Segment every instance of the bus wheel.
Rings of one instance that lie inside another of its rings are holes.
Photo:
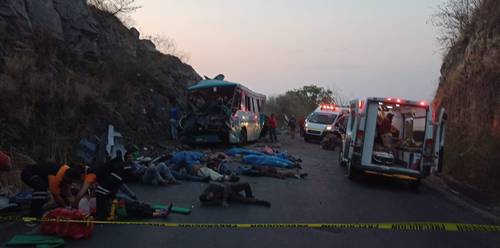
[[[420,187],[420,184],[421,180],[419,179],[415,180],[413,180],[408,182],[409,188],[413,191],[418,192]]]
[[[243,146],[247,144],[247,133],[246,129],[242,129],[240,133],[239,143],[242,147]]]

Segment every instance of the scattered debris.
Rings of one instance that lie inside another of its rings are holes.
[[[65,243],[63,239],[55,236],[41,235],[16,235],[4,245],[9,246],[34,246],[38,248],[54,248],[64,246],[64,242]]]

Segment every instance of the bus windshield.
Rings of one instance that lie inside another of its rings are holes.
[[[332,124],[336,118],[338,116],[335,114],[328,114],[322,113],[314,112],[308,117],[308,121],[313,123],[326,124]]]
[[[190,91],[188,100],[192,109],[204,112],[209,109],[210,105],[216,104],[226,106],[224,107],[230,108],[232,104],[235,90],[236,86],[225,86],[219,87],[213,87],[197,89],[192,91]]]

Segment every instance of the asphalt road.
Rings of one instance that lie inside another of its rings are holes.
[[[179,206],[195,206],[189,216],[173,215],[166,221],[189,223],[320,223],[387,222],[421,221],[493,224],[492,222],[450,201],[431,189],[424,187],[417,193],[410,190],[401,182],[374,177],[366,177],[354,182],[347,180],[344,169],[338,165],[336,152],[321,150],[318,144],[306,143],[300,139],[292,141],[282,137],[282,148],[302,157],[304,170],[310,174],[306,180],[242,177],[242,181],[250,182],[254,190],[256,197],[271,200],[272,208],[232,204],[228,208],[212,207],[200,207],[196,199],[207,184],[186,182],[184,184],[165,187],[152,187],[140,185],[131,185],[142,200],[154,203],[167,203],[172,201]],[[68,247],[258,247],[399,247],[500,247],[500,235],[496,233],[403,232],[399,231],[365,230],[335,230],[331,231],[310,229],[177,229],[143,226],[96,226],[94,236],[88,240],[68,242]]]

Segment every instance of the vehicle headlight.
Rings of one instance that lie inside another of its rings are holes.
[[[308,127],[308,123],[305,123],[305,127]]]
[[[327,126],[326,129],[328,131],[332,130],[332,126]]]

